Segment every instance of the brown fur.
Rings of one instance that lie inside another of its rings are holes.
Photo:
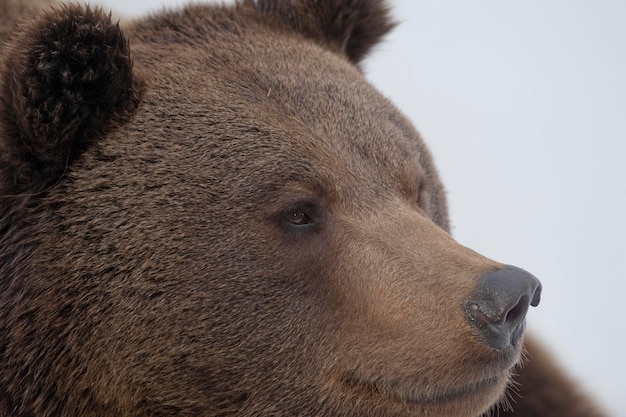
[[[134,107],[133,91],[139,88],[133,85],[132,67],[128,45],[119,28],[97,10],[87,9],[79,15],[75,7],[63,7],[45,17],[46,23],[32,25],[16,35],[16,42],[8,45],[3,54],[2,71],[4,75],[0,103],[3,139],[0,143],[4,165],[0,178],[3,189],[15,192],[43,185],[59,177],[66,164],[79,156],[82,149],[86,147],[122,113]]]
[[[410,123],[366,81],[355,65],[391,26],[383,1],[308,1],[296,2],[247,1],[234,7],[196,6],[132,22],[124,33],[99,10],[67,6],[35,19],[13,37],[2,56],[0,142],[2,168],[0,206],[0,414],[12,416],[418,416],[480,416],[501,398],[520,351],[499,352],[487,347],[464,318],[460,306],[483,275],[501,266],[456,243],[449,235],[445,195],[429,153]],[[569,416],[572,388],[556,375],[550,389],[529,387],[551,370],[550,359],[530,344],[530,364],[519,371],[523,397],[514,415]],[[304,212],[314,223],[296,227],[288,221]],[[594,415],[584,397],[574,407],[583,416]],[[530,413],[541,408],[531,404],[555,404],[550,413]],[[58,47],[70,53],[48,53]]]
[[[53,0],[30,0],[26,1],[22,0],[2,0],[0,3],[0,52],[3,46],[3,43],[10,34],[13,34],[19,21],[25,18],[30,18],[35,13],[45,6],[51,4]]]

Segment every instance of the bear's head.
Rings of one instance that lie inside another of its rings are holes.
[[[366,81],[357,64],[392,26],[383,0],[257,0],[230,6],[191,6],[129,23],[124,32],[102,10],[72,6],[56,8],[19,27],[2,51],[0,83],[0,413],[18,416],[418,416],[478,416],[499,400],[519,357],[526,310],[539,302],[540,283],[528,273],[490,260],[458,244],[450,237],[444,192],[428,151],[409,121]]]

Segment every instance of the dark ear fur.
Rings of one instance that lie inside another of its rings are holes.
[[[390,31],[395,25],[389,17],[389,8],[384,0],[245,0],[244,5],[252,7],[265,16],[304,35],[317,41],[330,48],[346,55],[354,64],[358,64],[366,55],[374,45],[378,43],[386,33]]]
[[[4,193],[40,187],[58,178],[69,160],[74,158],[99,134],[109,127],[116,115],[122,114],[135,106],[135,87],[128,44],[118,25],[111,22],[111,17],[100,10],[74,5],[56,9],[36,19],[14,35],[4,50],[0,71],[0,189]]]

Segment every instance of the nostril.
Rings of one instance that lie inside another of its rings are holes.
[[[472,296],[464,302],[464,307],[466,318],[479,332],[487,344],[496,349],[504,349],[515,345],[521,338],[523,331],[526,314],[530,305],[536,306],[540,301],[541,284],[534,276],[523,270],[512,266],[508,266],[490,273],[480,278]]]
[[[514,325],[518,323],[524,319],[528,310],[529,302],[528,297],[523,296],[519,300],[506,314],[504,318],[504,322]]]

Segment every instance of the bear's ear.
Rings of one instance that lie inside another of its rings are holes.
[[[262,14],[279,22],[347,56],[353,64],[358,64],[375,45],[395,26],[389,15],[389,9],[385,0],[245,0],[244,4],[253,7]]]
[[[13,35],[4,50],[0,69],[0,165],[0,189],[5,191],[28,188],[53,181],[62,174],[68,161],[75,158],[100,134],[110,127],[112,122],[136,106],[136,83],[133,77],[129,46],[118,24],[112,22],[110,16],[97,9],[72,5],[55,9],[35,19]]]

